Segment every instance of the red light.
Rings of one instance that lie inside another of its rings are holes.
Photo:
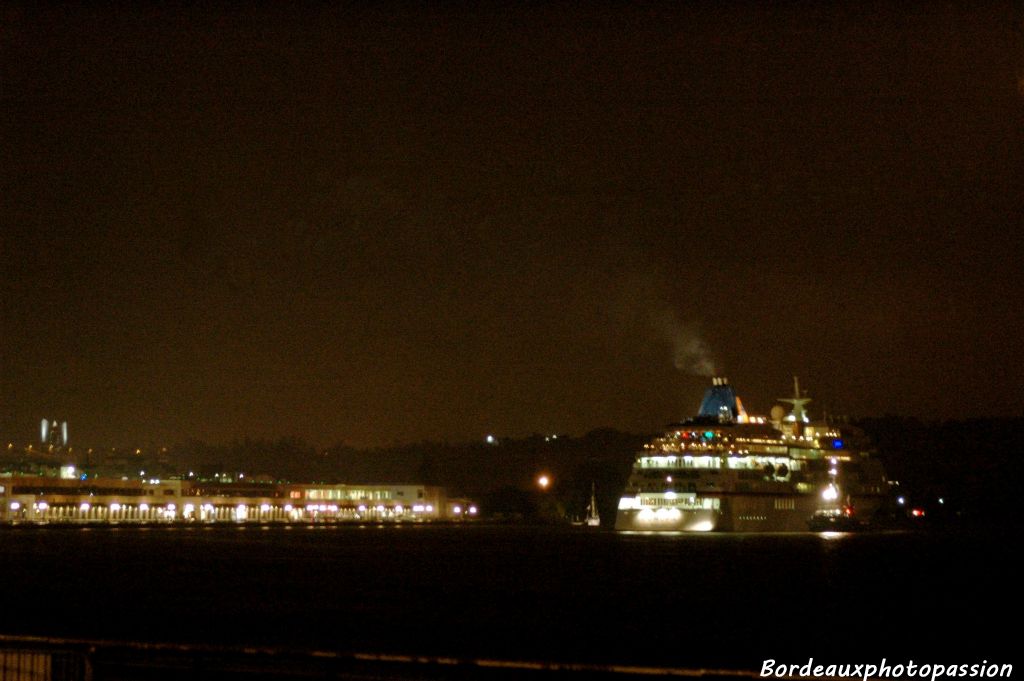
[[[923,517],[925,514],[924,510],[918,508],[914,508],[911,512],[914,517]]]
[[[848,506],[844,507],[844,512],[846,516],[852,516],[854,512],[853,508],[851,506]]]

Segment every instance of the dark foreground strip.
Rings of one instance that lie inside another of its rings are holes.
[[[53,681],[67,681],[133,678],[205,678],[210,675],[225,678],[308,677],[350,679],[492,679],[515,678],[525,675],[578,678],[599,676],[619,678],[638,677],[760,678],[756,672],[746,670],[666,667],[486,659],[434,656],[360,653],[279,648],[160,643],[6,635],[0,634],[0,652],[82,656],[82,672],[50,675]]]

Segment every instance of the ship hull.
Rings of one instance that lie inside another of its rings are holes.
[[[870,519],[883,504],[883,497],[863,497],[856,500],[856,515],[846,520],[842,527],[821,527],[813,524],[814,515],[821,507],[818,499],[811,495],[802,496],[754,495],[734,494],[721,497],[720,510],[700,509],[696,510],[664,509],[660,512],[631,509],[621,509],[617,512],[615,529],[623,531],[666,532],[799,532],[826,530],[866,529],[871,528]]]

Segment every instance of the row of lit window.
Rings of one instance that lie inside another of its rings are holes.
[[[391,499],[391,492],[388,490],[362,490],[358,489],[354,490],[338,489],[307,489],[305,492],[305,498],[311,500],[386,500]],[[292,498],[301,498],[301,492],[293,491]]]
[[[665,468],[721,468],[721,459],[716,456],[698,456],[694,457],[688,456],[679,457],[671,456],[666,457],[641,457],[639,461],[641,468],[652,468],[656,469]]]
[[[662,507],[660,506],[687,509],[718,509],[720,506],[720,500],[716,498],[699,498],[691,496],[687,496],[675,498],[653,497],[641,496],[639,500],[641,507],[649,506]]]

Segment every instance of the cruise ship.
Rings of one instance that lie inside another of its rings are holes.
[[[811,420],[806,407],[811,400],[801,393],[796,377],[793,397],[778,400],[790,406],[775,405],[769,417],[749,416],[731,384],[724,378],[715,378],[705,394],[697,417],[672,425],[637,455],[625,490],[619,502],[615,526],[617,530],[642,531],[685,531],[788,532],[815,529],[853,529],[866,526],[885,505],[889,486],[880,462],[871,456],[870,445],[860,429]]]

